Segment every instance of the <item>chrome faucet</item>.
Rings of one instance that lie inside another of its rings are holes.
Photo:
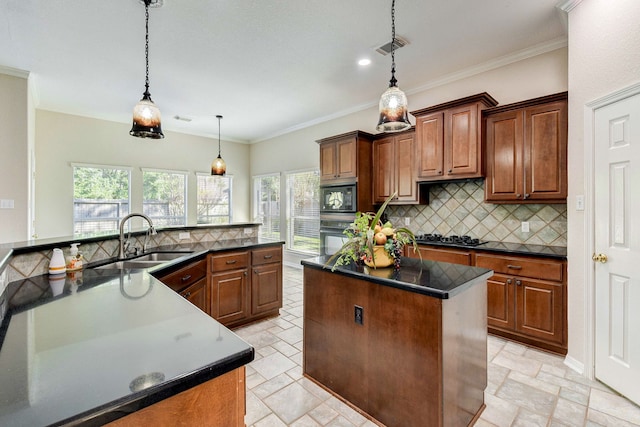
[[[157,234],[152,221],[149,217],[143,214],[139,213],[131,213],[123,218],[120,223],[119,228],[119,252],[118,259],[124,259],[127,254],[127,248],[129,244],[129,237],[127,237],[126,243],[124,237],[124,226],[127,220],[133,217],[140,217],[144,219],[148,222],[149,226],[143,245],[142,251],[144,252],[146,250],[147,240],[149,235],[153,235]]]

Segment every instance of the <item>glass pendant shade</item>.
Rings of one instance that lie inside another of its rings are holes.
[[[222,159],[220,155],[218,155],[218,157],[212,162],[211,169],[211,175],[217,175],[221,176],[225,175],[226,171],[226,164],[224,160]]]
[[[136,137],[158,139],[164,138],[161,128],[161,114],[159,110],[152,100],[149,93],[145,92],[142,99],[136,104],[133,110],[133,124],[129,134]]]
[[[379,121],[376,129],[380,132],[399,132],[410,128],[411,124],[408,117],[408,104],[406,96],[397,86],[391,85],[382,95],[379,102]]]

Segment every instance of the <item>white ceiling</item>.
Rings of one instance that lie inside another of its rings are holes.
[[[375,105],[389,81],[391,57],[378,54],[373,49],[391,40],[390,0],[165,0],[162,8],[150,9],[150,93],[163,114],[163,129],[217,138],[216,114],[223,114],[222,139],[252,142]],[[0,66],[30,71],[34,77],[38,108],[126,123],[131,121],[131,110],[144,91],[144,4],[137,0],[0,0]],[[567,40],[563,13],[555,7],[559,0],[396,0],[396,33],[411,43],[396,52],[398,85],[409,94],[455,73],[534,47],[555,46]],[[356,65],[358,58],[369,57],[373,63],[365,68]],[[194,119],[189,124],[173,119],[176,114]]]

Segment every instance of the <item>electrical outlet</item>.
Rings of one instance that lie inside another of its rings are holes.
[[[364,325],[363,324],[364,320],[363,318],[364,314],[363,311],[363,307],[355,305],[354,308],[354,320],[356,324]]]
[[[405,217],[404,220],[404,224],[405,226],[409,226],[411,221],[410,217]]]
[[[521,230],[523,233],[527,233],[531,231],[530,230],[529,222],[525,221],[524,221],[522,222],[521,223]]]
[[[180,232],[179,235],[179,239],[181,240],[190,239],[190,233],[188,232]]]
[[[0,209],[14,209],[14,200],[12,199],[1,199],[0,202]]]
[[[244,234],[247,235],[251,234],[253,229],[251,228],[244,228]]]
[[[580,195],[576,196],[576,210],[579,211],[584,211],[585,209],[585,200],[583,195]]]

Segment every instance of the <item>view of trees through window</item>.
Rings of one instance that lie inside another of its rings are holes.
[[[232,178],[229,176],[214,176],[197,174],[197,224],[219,224],[230,223],[232,215],[231,208],[231,198]]]
[[[186,173],[181,172],[161,171],[143,170],[143,213],[149,216],[153,221],[155,226],[173,226],[186,225]]]
[[[112,232],[118,230],[120,220],[129,213],[130,191],[130,171],[126,169],[104,167],[82,166],[73,166],[74,192],[74,207],[73,211],[74,235],[101,232]]]
[[[319,175],[318,171],[291,173],[287,175],[288,208],[287,223],[288,228],[287,237],[287,247],[292,250],[303,252],[315,253],[319,253],[320,246],[319,231]]]
[[[281,239],[280,230],[280,175],[268,175],[254,178],[254,221],[263,224],[259,229],[259,236],[267,238],[277,239]]]

